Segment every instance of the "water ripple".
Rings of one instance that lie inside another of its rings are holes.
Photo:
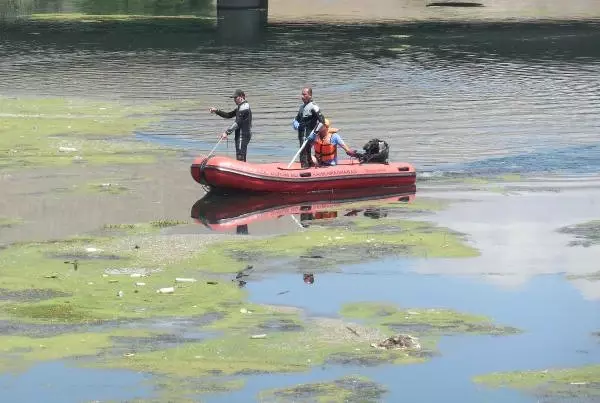
[[[66,32],[48,40],[44,35],[31,36],[21,31],[10,34],[0,45],[0,53],[8,55],[0,61],[0,92],[4,94],[77,97],[82,94],[103,99],[154,100],[191,100],[198,106],[193,110],[182,110],[146,131],[147,135],[174,135],[173,144],[192,149],[201,148],[205,137],[211,139],[229,123],[208,113],[208,107],[234,108],[227,96],[235,86],[245,88],[254,112],[254,138],[250,150],[259,159],[276,159],[293,155],[298,140],[289,125],[298,108],[300,88],[306,84],[314,87],[316,100],[352,148],[360,148],[369,138],[382,137],[392,144],[391,155],[394,160],[410,160],[421,170],[433,169],[445,164],[466,164],[498,157],[507,161],[520,155],[550,148],[584,147],[597,141],[600,117],[600,50],[592,44],[600,41],[600,32],[592,25],[578,28],[555,25],[539,28],[517,25],[501,35],[492,29],[468,33],[441,25],[433,28],[409,28],[405,26],[315,27],[272,25],[261,42],[245,48],[216,44],[214,31],[174,34],[165,45],[154,45],[151,36],[130,36],[101,40],[96,37],[81,39]],[[555,166],[549,158],[541,162],[551,169]],[[579,158],[577,153],[567,153],[560,158]],[[499,162],[494,169],[507,165]],[[387,51],[401,46],[401,51]]]

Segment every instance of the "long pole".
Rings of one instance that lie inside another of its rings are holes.
[[[308,142],[308,137],[301,146],[300,148],[296,153],[288,165],[287,168],[291,168],[290,167],[299,155],[300,153],[304,148]]]
[[[216,144],[207,156],[208,157],[210,157],[216,149],[220,143],[223,139],[223,137],[221,136]]]

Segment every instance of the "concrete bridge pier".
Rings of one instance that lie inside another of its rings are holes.
[[[267,25],[268,13],[268,0],[217,0],[217,29],[220,39],[225,42],[233,44],[238,43],[250,43],[259,41]]]

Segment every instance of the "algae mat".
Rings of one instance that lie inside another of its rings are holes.
[[[574,368],[553,368],[535,371],[523,371],[500,373],[494,373],[475,377],[473,381],[492,387],[508,387],[522,390],[537,397],[542,401],[556,401],[562,399],[561,401],[596,402],[600,399],[600,365],[591,365]]]
[[[3,96],[0,100],[0,167],[4,170],[48,166],[63,166],[75,164],[93,164],[150,163],[155,161],[157,156],[167,152],[140,142],[124,141],[136,131],[160,120],[160,112],[166,111],[174,105],[160,104],[138,104],[123,102],[100,102],[88,99],[36,98],[28,97],[14,98]]]
[[[165,219],[143,224],[106,224],[103,236],[85,236],[59,241],[13,244],[0,252],[0,263],[4,268],[0,286],[6,297],[0,301],[0,310],[5,327],[13,326],[0,354],[14,361],[25,358],[22,362],[78,358],[79,365],[127,369],[154,374],[156,384],[167,399],[193,399],[199,394],[243,388],[245,374],[303,372],[327,363],[376,365],[385,363],[408,364],[424,362],[437,353],[437,341],[443,333],[509,334],[512,328],[495,325],[490,319],[452,311],[416,310],[415,320],[406,323],[402,318],[408,314],[404,309],[372,303],[344,306],[338,318],[311,317],[297,309],[250,304],[245,290],[239,287],[232,274],[242,270],[247,264],[237,253],[241,250],[259,252],[256,263],[279,256],[296,256],[317,251],[324,240],[345,248],[363,242],[387,245],[410,255],[411,251],[449,257],[474,256],[476,251],[463,244],[460,234],[424,223],[399,220],[356,220],[337,239],[325,228],[311,228],[301,234],[258,238],[190,236],[165,233],[165,229],[181,225],[178,221]],[[423,347],[387,350],[375,349],[372,345],[397,332],[395,326],[405,326],[419,335]],[[159,320],[171,322],[172,326],[152,326]],[[339,381],[336,388],[347,389],[348,381]],[[319,384],[316,389],[325,394],[329,388]],[[382,225],[389,225],[394,231],[382,231]],[[328,263],[333,267],[340,262],[333,260]]]

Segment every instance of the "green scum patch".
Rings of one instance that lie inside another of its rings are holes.
[[[221,330],[225,330],[229,332],[241,332],[245,334],[254,333],[261,334],[266,331],[274,331],[278,332],[293,331],[299,331],[303,330],[304,323],[299,311],[291,310],[290,312],[282,311],[274,307],[255,304],[240,304],[238,305],[232,305],[230,311],[226,313],[222,319],[208,326],[207,329]]]
[[[246,294],[231,282],[209,284],[200,278],[193,282],[177,283],[176,278],[187,276],[183,271],[172,271],[160,266],[141,267],[137,264],[139,251],[132,248],[128,250],[113,250],[113,240],[109,238],[96,238],[91,244],[89,239],[14,245],[0,252],[0,264],[3,268],[3,275],[0,281],[0,289],[12,290],[43,289],[49,297],[43,300],[14,300],[0,301],[0,311],[6,318],[45,323],[84,323],[127,318],[143,318],[165,315],[198,315],[228,311],[230,304],[238,304]],[[168,293],[156,292],[166,288]]]
[[[369,324],[382,326],[388,328],[396,333],[405,333],[430,336],[435,335],[444,335],[462,333],[468,333],[502,335],[520,333],[517,328],[495,325],[491,320],[484,316],[468,314],[446,309],[400,309],[390,304],[364,302],[362,303],[353,303],[344,305],[341,310],[341,315],[351,319],[360,319]]]
[[[115,330],[104,333],[79,333],[67,334],[50,337],[0,336],[0,357],[5,364],[0,370],[22,370],[32,365],[36,362],[85,357],[93,357],[100,353],[103,349],[110,348],[113,344],[112,338],[116,336],[130,336],[140,334],[146,334],[146,332],[129,330]]]
[[[521,371],[498,373],[494,373],[477,376],[472,380],[477,383],[483,384],[490,387],[507,387],[524,390],[534,395],[555,398],[564,398],[577,399],[577,401],[588,402],[596,401],[600,396],[600,365],[590,365],[577,368],[551,369],[532,371]]]
[[[18,225],[22,223],[22,219],[18,218],[12,218],[4,217],[0,216],[0,230],[3,228],[11,228]]]
[[[392,200],[389,199],[377,200],[358,201],[350,203],[343,203],[344,210],[353,210],[373,208],[380,208],[385,210],[406,211],[414,212],[412,211],[430,212],[442,210],[450,205],[453,201],[436,198],[419,197],[415,198],[407,197],[399,197]]]
[[[344,322],[338,321],[333,325],[326,320],[315,320],[303,322],[303,330],[295,331],[274,331],[266,330],[262,333],[254,334],[255,327],[230,329],[220,337],[200,343],[188,343],[180,347],[135,355],[131,357],[115,358],[107,360],[98,365],[183,377],[220,375],[231,376],[263,373],[296,372],[308,371],[311,367],[328,362],[330,358],[343,354],[353,354],[356,359],[370,360],[379,363],[387,362],[401,364],[409,364],[425,360],[413,355],[408,351],[383,351],[374,349],[368,344],[382,335],[353,324],[364,337],[359,337],[348,331]]]
[[[573,235],[576,239],[569,243],[569,246],[579,246],[588,247],[600,244],[600,219],[588,222],[577,224],[571,226],[563,227],[558,230],[561,233]]]
[[[73,331],[81,329],[81,324],[115,326],[116,321],[133,321],[137,319],[212,316],[215,322],[194,325],[200,330],[219,334],[216,338],[187,340],[173,347],[168,337],[154,349],[140,348],[130,354],[102,354],[85,361],[86,365],[128,369],[173,377],[176,381],[200,377],[208,379],[218,375],[239,377],[246,374],[306,371],[325,363],[377,365],[382,363],[411,364],[427,361],[427,354],[409,349],[381,350],[371,345],[388,337],[393,324],[401,324],[404,311],[389,309],[385,315],[367,324],[346,322],[341,319],[306,318],[301,312],[247,303],[246,292],[233,281],[203,278],[203,272],[236,272],[248,264],[235,258],[238,251],[259,256],[298,256],[332,244],[349,250],[363,244],[382,244],[402,249],[402,253],[427,253],[434,256],[473,256],[477,252],[463,245],[458,235],[425,223],[387,219],[393,231],[382,231],[380,227],[361,222],[351,224],[348,229],[311,229],[302,233],[276,237],[229,241],[200,245],[178,235],[161,236],[161,229],[181,223],[174,220],[165,219],[145,224],[116,224],[107,228],[118,233],[110,236],[78,238],[49,242],[14,244],[0,252],[0,264],[3,268],[0,289],[8,291],[13,298],[0,301],[1,320],[40,325],[73,325]],[[487,322],[483,319],[445,313],[440,318],[422,310],[422,321],[453,332],[468,331]],[[90,349],[115,350],[115,340],[91,335]],[[342,312],[361,319],[360,310],[347,308]],[[17,347],[6,353],[29,352],[32,346]],[[61,342],[80,335],[66,333],[57,337]],[[93,350],[75,351],[73,355],[86,355]],[[30,296],[23,291],[31,289],[39,290]],[[421,345],[434,346],[434,342],[426,340]]]
[[[478,256],[479,252],[463,242],[462,235],[424,222],[400,220],[378,220],[360,219],[348,223],[347,227],[334,229],[314,227],[304,231],[284,235],[247,240],[241,243],[237,240],[223,241],[189,259],[178,263],[183,266],[203,267],[208,271],[225,273],[234,272],[242,268],[242,262],[276,260],[282,258],[297,258],[308,255],[316,255],[324,257],[318,261],[321,267],[362,261],[366,258],[379,258],[393,254],[417,257],[440,258],[462,258]]]
[[[568,275],[565,277],[569,280],[577,280],[581,279],[591,281],[600,281],[600,271],[584,274],[574,274]]]
[[[264,391],[259,394],[259,401],[264,403],[303,402],[380,402],[387,391],[384,387],[362,376],[348,376],[343,378],[334,380],[330,382],[323,382],[304,384],[286,388],[269,390]]]
[[[243,378],[226,378],[224,379],[216,377],[194,378],[181,378],[169,376],[164,376],[151,381],[158,395],[159,399],[151,401],[162,402],[198,402],[198,396],[205,394],[226,393],[239,390],[244,387],[246,382]]]
[[[0,108],[2,115],[0,122],[0,169],[13,169],[44,166],[70,165],[79,163],[94,164],[131,163],[147,163],[154,162],[158,156],[168,152],[146,144],[119,141],[131,136],[135,131],[157,121],[163,109],[156,105],[133,105],[120,102],[105,103],[79,99],[45,98],[16,98],[0,97]]]

